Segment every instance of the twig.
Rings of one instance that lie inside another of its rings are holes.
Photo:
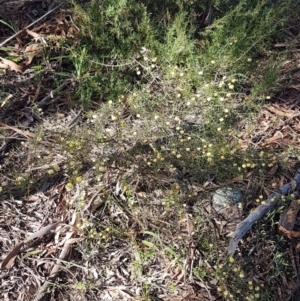
[[[0,47],[4,46],[5,44],[29,28],[43,19],[57,9],[65,3],[65,1],[62,1],[60,4],[55,7],[39,18],[27,26],[10,37],[4,41],[0,44]]]
[[[300,167],[296,173],[292,182],[284,185],[279,188],[279,192],[275,192],[270,195],[264,204],[262,204],[255,209],[251,214],[240,223],[237,226],[236,230],[228,235],[228,236],[232,238],[229,244],[228,251],[229,254],[234,254],[235,251],[239,242],[256,221],[277,205],[282,195],[287,195],[296,189],[297,184],[300,184]]]
[[[49,285],[53,285],[54,282],[58,274],[61,270],[61,261],[65,259],[68,255],[72,244],[69,238],[65,243],[63,248],[60,254],[59,258],[56,263],[52,269],[48,280],[45,281],[43,285],[39,290],[34,300],[35,301],[40,301],[45,300],[44,296],[46,292]]]
[[[5,138],[5,140],[1,146],[0,147],[0,154],[4,153],[8,146],[14,139],[18,139],[20,136],[21,135],[17,132],[15,132],[9,137]],[[23,122],[22,126],[24,127],[28,127],[32,122],[28,120],[24,121],[26,122]]]
[[[27,138],[31,137],[33,138],[36,136],[32,133],[27,131],[21,130],[19,128],[12,126],[10,126],[1,122],[0,121],[0,126],[5,129],[8,130],[14,130],[12,131],[16,132],[21,135],[26,137]]]
[[[67,126],[68,129],[70,129],[76,125],[80,116],[83,111],[82,108],[71,121]]]
[[[67,85],[70,81],[71,80],[67,80],[63,82],[62,85],[61,85],[56,89],[52,92],[51,90],[51,93],[45,97],[40,101],[37,104],[38,107],[41,107],[50,103],[51,102],[47,102],[50,100]]]

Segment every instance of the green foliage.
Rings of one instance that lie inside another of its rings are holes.
[[[86,45],[90,51],[97,55],[100,59],[105,58],[110,59],[116,56],[117,58],[121,59],[130,57],[143,46],[147,46],[151,44],[153,39],[153,34],[150,25],[150,21],[145,7],[142,3],[130,0],[118,0],[114,1],[108,0],[101,1],[93,0],[86,8],[85,26],[82,33],[82,39],[81,43]]]
[[[119,144],[139,145],[130,155],[134,157],[143,150],[142,141],[146,140],[151,143],[151,149],[140,164],[140,169],[147,169],[156,175],[158,170],[167,168],[171,170],[180,166],[200,181],[206,177],[206,172],[213,173],[221,181],[234,177],[241,177],[244,171],[254,170],[260,176],[260,169],[270,163],[255,155],[249,148],[247,152],[242,152],[238,140],[240,123],[248,119],[247,123],[251,125],[251,118],[261,107],[266,96],[276,91],[276,83],[279,76],[279,64],[282,58],[277,54],[270,55],[268,51],[273,40],[281,37],[277,35],[278,30],[287,20],[287,13],[295,8],[293,2],[289,1],[282,5],[269,5],[268,1],[245,1],[237,2],[217,1],[216,6],[219,10],[212,25],[205,29],[199,27],[197,15],[205,15],[210,3],[205,1],[191,3],[176,0],[151,2],[147,1],[136,2],[131,0],[101,1],[94,0],[82,10],[78,9],[77,20],[81,20],[81,41],[72,52],[72,59],[75,67],[74,76],[79,84],[75,95],[87,109],[93,103],[99,104],[99,111],[87,113],[106,117],[106,126],[96,123],[88,131],[97,133],[91,140],[96,141],[106,136],[105,127],[112,122],[117,133],[111,137]],[[131,164],[131,159],[125,156],[114,158],[118,164]],[[175,199],[170,199],[167,203],[175,203]],[[127,120],[126,115],[133,119]]]
[[[210,178],[220,185],[227,181],[236,181],[250,174],[252,181],[265,188],[267,173],[279,161],[278,156],[243,145],[240,138],[253,130],[254,117],[263,105],[266,98],[276,92],[281,60],[285,54],[273,51],[271,46],[274,41],[282,38],[280,30],[287,20],[289,11],[297,8],[292,0],[270,5],[268,0],[239,1],[219,0],[215,2],[216,18],[210,26],[203,28],[203,21],[210,5],[209,1],[180,1],[93,0],[82,8],[77,3],[75,19],[81,28],[80,39],[71,47],[70,59],[72,63],[76,102],[85,109],[82,124],[54,132],[38,135],[30,150],[38,159],[35,164],[43,167],[36,173],[26,172],[25,168],[12,172],[14,185],[23,190],[29,190],[37,182],[33,177],[48,179],[57,174],[65,178],[67,193],[95,185],[96,196],[100,194],[105,204],[101,218],[90,216],[92,223],[80,216],[75,226],[87,237],[86,251],[92,257],[94,245],[98,248],[108,245],[115,237],[130,241],[134,246],[134,257],[130,265],[134,280],[142,279],[150,261],[160,256],[182,266],[187,257],[187,247],[180,241],[175,245],[171,239],[162,240],[165,229],[150,227],[162,219],[170,235],[173,226],[168,219],[169,212],[176,223],[182,221],[185,214],[184,201],[197,195],[191,190],[191,183],[205,188]],[[251,272],[248,266],[220,254],[217,244],[221,237],[203,231],[195,241],[205,258],[201,265],[191,268],[194,278],[219,281],[219,294],[232,300],[263,300],[262,287],[244,279]],[[143,227],[149,226],[149,231],[143,231],[141,236],[133,230],[128,220],[135,218],[145,208],[149,209],[148,216],[143,216]],[[288,264],[280,252],[272,255],[274,274],[278,275]],[[74,201],[75,209],[83,215],[86,211],[86,191],[76,194]],[[137,198],[137,189],[148,192],[163,190],[154,206],[150,197]],[[144,278],[141,282],[143,293],[147,299],[152,286]],[[46,153],[42,150],[49,135],[53,142]],[[82,283],[77,282],[79,292],[86,290]],[[197,217],[200,225],[210,223],[206,220]],[[160,211],[164,213],[158,218],[154,215]],[[131,213],[123,221],[124,212]],[[110,185],[108,191],[103,192],[105,185]],[[250,291],[252,298],[244,299]],[[54,164],[47,164],[56,160],[62,160]],[[163,231],[158,237],[157,228]],[[50,154],[60,154],[57,158]]]
[[[249,84],[256,85],[255,78],[252,74],[258,74],[260,84],[253,89],[254,96],[267,93],[278,76],[277,68],[278,64],[264,68],[271,71],[261,75],[262,69],[256,62],[258,56],[265,55],[267,50],[275,38],[280,38],[280,29],[285,23],[291,10],[295,8],[293,2],[288,1],[281,5],[275,4],[269,6],[269,1],[243,1],[238,3],[219,1],[215,4],[219,9],[213,24],[204,30],[199,27],[198,15],[205,16],[210,3],[202,2],[190,3],[176,0],[164,1],[157,1],[154,6],[152,1],[144,1],[120,0],[116,1],[106,0],[101,2],[94,0],[86,6],[84,10],[78,9],[77,19],[81,21],[81,43],[73,50],[73,60],[76,70],[76,77],[79,81],[79,88],[76,95],[85,105],[101,99],[113,99],[152,79],[144,77],[142,81],[137,77],[136,70],[140,67],[137,62],[141,56],[141,49],[149,49],[159,63],[159,67],[164,74],[156,74],[160,78],[168,77],[171,70],[179,66],[186,70],[185,83],[189,88],[187,94],[196,87],[202,88],[203,82],[196,74],[202,69],[204,78],[209,82],[215,79],[217,75],[235,76],[242,73],[248,77],[246,86],[248,91]],[[172,80],[168,85],[175,86],[177,81]],[[78,75],[78,67],[81,71]]]
[[[251,133],[254,115],[259,111],[267,97],[276,92],[281,60],[286,54],[273,51],[271,47],[274,41],[282,39],[281,29],[285,24],[291,11],[296,8],[295,2],[275,3],[266,0],[242,1],[219,0],[215,2],[215,20],[209,27],[203,28],[203,21],[210,5],[209,1],[197,1],[192,3],[178,0],[162,1],[105,0],[100,2],[93,0],[79,17],[83,20],[82,41],[74,50],[73,59],[76,71],[75,76],[79,83],[78,98],[86,101],[86,107],[95,99],[99,104],[98,108],[87,113],[87,118],[92,121],[88,127],[90,146],[98,140],[110,138],[110,142],[102,146],[120,151],[106,159],[107,164],[112,164],[121,170],[131,169],[135,165],[135,173],[142,177],[157,178],[156,188],[161,188],[159,177],[164,173],[172,177],[174,173],[189,174],[191,182],[203,183],[209,174],[218,182],[240,178],[248,172],[264,187],[266,170],[277,164],[278,158],[269,153],[243,147],[239,141],[241,128]],[[209,236],[203,234],[197,244],[209,261],[219,261],[213,268],[204,265],[193,269],[194,277],[202,279],[216,278],[219,282],[219,294],[232,300],[267,300],[263,285],[255,284],[249,279],[244,280],[250,272],[246,266],[229,258],[218,258],[218,252],[214,249],[215,241],[210,232]],[[148,262],[160,254],[173,258],[180,264],[182,254],[167,244],[161,253],[161,243],[151,237],[140,240],[145,251],[136,246],[136,260],[131,264],[136,278],[141,277]],[[180,210],[182,202],[178,191],[188,189],[183,185],[172,185],[160,200],[164,210]],[[285,269],[285,263],[280,254],[275,254],[269,265],[278,267],[278,271]],[[134,191],[128,189],[125,194],[131,211],[136,209]],[[130,183],[129,179],[124,176],[124,183]],[[84,136],[85,128],[77,136]]]
[[[255,58],[257,55],[265,53],[270,46],[275,37],[280,38],[280,29],[287,21],[292,11],[296,5],[294,1],[286,1],[284,3],[269,5],[270,0],[264,1],[240,1],[235,5],[230,7],[223,16],[216,21],[205,33],[207,46],[205,56],[211,59],[213,58],[217,61],[222,61],[221,69],[233,69],[237,72],[249,72],[249,65],[245,64],[246,58]],[[219,1],[220,5],[229,8],[225,1]]]

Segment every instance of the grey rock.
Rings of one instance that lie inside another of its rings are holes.
[[[214,210],[218,215],[216,218],[216,223],[219,224],[219,228],[220,234],[226,234],[230,233],[235,230],[236,226],[241,222],[242,218],[243,209],[243,205],[242,201],[243,197],[241,192],[235,189],[229,187],[225,187],[217,190],[213,195],[212,206]]]
[[[236,205],[241,202],[242,202],[242,193],[239,191],[230,187],[225,187],[223,188],[217,189],[213,195],[213,207],[218,211],[221,209],[230,207],[231,206]]]

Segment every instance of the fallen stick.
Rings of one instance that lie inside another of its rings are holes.
[[[10,130],[14,130],[12,131],[16,132],[21,135],[25,136],[27,138],[31,137],[34,138],[35,136],[36,135],[32,133],[24,130],[22,130],[16,127],[5,124],[1,122],[0,123],[0,127],[4,128],[2,129]]]
[[[279,188],[279,192],[275,192],[270,195],[267,199],[264,204],[262,204],[255,209],[250,215],[237,225],[236,230],[226,236],[231,237],[231,239],[228,248],[228,253],[232,255],[235,251],[239,242],[256,221],[277,205],[282,195],[287,195],[294,191],[300,182],[300,167],[296,173],[292,182],[284,185]]]

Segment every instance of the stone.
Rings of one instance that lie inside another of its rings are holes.
[[[243,197],[242,193],[239,191],[230,187],[224,187],[216,190],[213,196],[212,206],[214,210],[218,215],[216,218],[219,224],[221,225],[220,230],[220,234],[225,234],[234,231],[238,223],[240,223],[242,219],[243,205],[242,201]]]
[[[225,208],[229,206],[235,205],[241,202],[242,200],[242,193],[239,191],[230,187],[224,187],[224,188],[217,189],[213,195],[213,203],[214,207]]]

